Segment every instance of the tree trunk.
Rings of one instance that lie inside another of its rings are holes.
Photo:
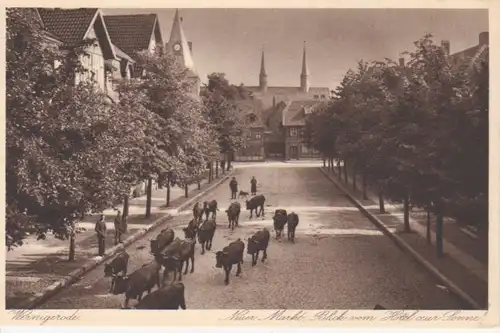
[[[230,171],[232,159],[232,155],[233,154],[229,153],[227,155],[227,167],[226,165],[227,170],[225,171]]]
[[[339,180],[343,179],[342,178],[342,170],[341,163],[340,159],[337,159],[337,167]]]
[[[409,218],[410,209],[409,208],[410,202],[409,197],[407,194],[404,199],[404,232],[409,232],[411,231],[410,227]]]
[[[127,230],[127,223],[129,212],[129,195],[125,195],[124,199],[124,203],[122,217],[122,224],[124,232],[124,234]]]
[[[344,178],[345,184],[348,184],[348,175],[347,164],[345,160],[343,161],[344,163]]]
[[[362,176],[362,195],[363,200],[368,200],[367,191],[367,186],[366,177],[364,173]]]
[[[441,207],[436,208],[436,245],[437,255],[440,259],[443,255],[443,211]]]
[[[353,169],[352,176],[352,181],[353,189],[355,192],[357,188],[356,187],[356,175],[354,167]]]
[[[215,178],[218,178],[219,176],[219,162],[220,161],[216,160],[215,165]]]
[[[145,217],[148,218],[152,217],[151,216],[152,194],[152,178],[148,178],[147,185],[147,194],[146,209],[146,213]]]
[[[326,160],[324,156],[323,159],[323,167],[326,167]],[[330,160],[328,160],[328,170],[330,170]]]
[[[426,229],[426,240],[428,245],[431,245],[432,241],[431,236],[431,225],[430,212],[431,211],[427,210],[427,214]]]
[[[382,213],[386,213],[385,208],[383,195],[383,191],[380,189],[380,185],[379,188],[378,194],[379,204],[379,212]]]
[[[68,260],[69,261],[71,262],[75,260],[76,242],[75,244],[76,236],[76,227],[73,223],[72,229],[70,235],[69,251]]]
[[[197,184],[197,189],[200,190],[201,190],[201,181],[198,181]]]
[[[129,216],[129,195],[125,195],[124,197],[123,210],[122,215],[124,218]]]
[[[212,162],[209,162],[208,166],[209,172],[208,181],[209,185],[212,181],[212,176],[213,178],[212,171]]]
[[[167,186],[166,197],[166,207],[169,207],[170,205],[171,188],[170,179],[167,180],[167,184],[166,188]]]
[[[185,194],[184,192],[185,198],[188,198],[188,185],[185,185],[184,190]]]

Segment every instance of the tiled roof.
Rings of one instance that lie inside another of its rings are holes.
[[[250,124],[250,128],[261,128],[265,127],[264,122],[262,118],[262,113],[263,107],[261,102],[257,100],[236,100],[230,102],[238,107],[241,111],[247,115],[252,114],[256,115],[256,121]]]
[[[128,60],[130,62],[135,63],[135,61],[128,55],[119,48],[116,45],[112,44],[113,48],[114,51],[117,56],[122,59]]]
[[[135,58],[135,52],[142,51],[148,49],[155,23],[157,19],[156,14],[140,14],[136,15],[107,15],[103,16],[112,43],[119,47],[120,49],[133,58]]]
[[[461,51],[450,55],[450,59],[455,62],[461,60],[470,61],[472,66],[477,60],[485,60],[488,55],[489,51],[489,46],[488,44],[484,44],[482,45],[477,45]]]
[[[293,102],[288,102],[286,107],[283,111],[283,126],[305,126],[305,115],[302,108],[312,108],[320,104],[320,101],[291,101]]]
[[[58,37],[65,43],[69,45],[73,45],[83,40],[87,31],[89,28],[98,10],[97,8],[62,9],[58,8],[53,9],[39,8],[38,11],[46,29],[50,32]]]

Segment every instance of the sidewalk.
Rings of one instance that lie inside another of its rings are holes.
[[[99,216],[95,215],[86,218],[76,226],[80,231],[76,237],[75,261],[71,262],[67,261],[69,250],[69,240],[59,240],[48,234],[46,240],[37,241],[35,237],[29,237],[23,246],[6,253],[6,308],[13,307],[20,302],[41,292],[49,286],[67,276],[72,271],[81,267],[90,260],[96,260],[102,257],[97,257],[97,240],[94,230],[94,226]],[[220,174],[210,185],[206,179],[201,182],[201,191],[196,184],[189,187],[188,198],[184,198],[184,189],[176,187],[171,188],[171,197],[170,207],[165,207],[166,199],[166,189],[157,190],[152,193],[152,203],[151,218],[145,219],[146,195],[129,200],[128,232],[122,236],[123,241],[136,232],[146,228],[159,218],[167,215],[195,195],[205,190],[226,174]],[[114,246],[114,218],[116,214],[111,208],[103,212],[106,217],[107,230],[106,245],[106,250]]]
[[[368,188],[367,191],[368,200],[363,200],[361,188],[361,177],[356,178],[357,189],[353,191],[352,176],[348,175],[348,184],[346,185],[342,174],[342,181],[339,181],[338,174],[334,174],[328,171],[328,168],[321,168],[323,172],[338,183],[362,204],[368,212],[379,219],[400,238],[404,240],[409,246],[461,289],[471,296],[481,307],[487,308],[488,296],[488,265],[487,246],[479,237],[474,238],[459,230],[460,226],[451,219],[444,219],[444,239],[443,246],[445,255],[441,258],[437,258],[435,244],[435,218],[431,217],[431,233],[432,245],[426,244],[426,213],[419,211],[412,211],[410,218],[410,227],[413,232],[407,233],[403,232],[403,212],[402,205],[395,205],[385,202],[386,213],[379,213],[378,196]]]

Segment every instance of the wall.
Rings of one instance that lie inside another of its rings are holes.
[[[321,155],[318,151],[308,148],[304,142],[303,144],[302,135],[303,127],[286,127],[285,148],[285,159],[290,160],[288,159],[321,158]],[[292,147],[296,147],[297,154],[292,158]]]
[[[257,128],[259,129],[255,128],[250,130],[250,137],[246,148],[238,150],[235,154],[235,161],[261,161],[265,159],[264,150],[264,140],[263,129]]]
[[[93,77],[94,80],[102,91],[106,91],[106,84],[104,64],[104,59],[102,50],[97,40],[94,45],[90,46],[85,51],[89,54],[80,56],[80,60],[83,66],[88,69],[94,73],[93,76],[90,72],[77,75],[76,81],[77,85],[81,80],[89,80]],[[96,38],[94,27],[92,27],[88,33],[87,38]]]

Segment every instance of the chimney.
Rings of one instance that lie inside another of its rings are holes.
[[[445,55],[450,55],[450,42],[447,40],[442,40],[441,42],[441,46],[443,49],[445,53]]]
[[[489,32],[481,32],[479,35],[479,45],[489,45]]]
[[[193,55],[192,46],[192,42],[188,42],[188,44],[191,55]]]
[[[404,67],[405,65],[405,60],[402,56],[400,59],[399,57],[399,65],[400,67]]]

